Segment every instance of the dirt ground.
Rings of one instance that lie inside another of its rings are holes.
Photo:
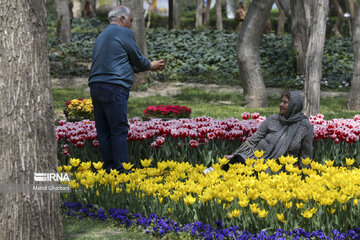
[[[207,91],[230,92],[243,93],[243,89],[239,86],[228,86],[212,84],[189,83],[173,82],[155,82],[149,87],[143,91],[130,91],[130,97],[134,97],[138,98],[158,95],[161,96],[173,96],[179,93],[182,87],[198,88]],[[88,78],[74,78],[62,79],[52,78],[52,87],[57,88],[69,87],[74,88],[82,88],[87,91],[89,91],[88,82]],[[348,96],[348,92],[327,92],[322,91],[320,96],[325,97]],[[283,90],[279,88],[265,88],[269,96],[280,96]],[[301,93],[303,94],[303,90]]]

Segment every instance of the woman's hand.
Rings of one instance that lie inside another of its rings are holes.
[[[234,155],[224,155],[224,158],[230,159],[233,158]]]

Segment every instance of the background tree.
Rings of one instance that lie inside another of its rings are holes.
[[[310,7],[307,0],[291,0],[290,4],[291,10],[291,25],[292,43],[296,53],[296,70],[298,74],[305,75],[305,62],[306,54],[308,43],[309,36],[310,16],[306,13],[310,11]]]
[[[245,103],[246,107],[252,107],[256,108],[263,107],[267,107],[268,101],[264,82],[261,73],[259,58],[259,46],[264,27],[269,16],[274,0],[258,0],[252,2],[250,5],[237,40],[237,55],[238,65],[243,86]]]
[[[354,55],[354,70],[353,77],[351,83],[351,88],[349,97],[347,107],[352,110],[360,110],[360,3],[358,3],[356,8],[356,12],[354,22],[354,28],[353,26],[354,31],[353,35]]]
[[[278,8],[279,13],[278,14],[278,20],[277,31],[277,35],[281,35],[280,36],[284,35],[285,16],[284,10],[282,8],[278,0],[275,1]]]
[[[173,0],[173,27],[176,29],[180,29],[181,25],[180,21],[180,17],[179,2],[178,0]]]
[[[322,65],[323,51],[325,42],[326,28],[326,20],[328,12],[329,6],[329,0],[319,0],[314,2],[314,6],[310,32],[309,42],[307,47],[306,58],[306,68],[305,85],[304,89],[305,93],[304,106],[304,113],[309,116],[319,113],[320,107],[320,88],[322,76]]]
[[[71,0],[55,0],[56,9],[57,17],[57,37],[58,41],[68,44],[72,43],[71,42],[71,33],[72,13],[72,6],[73,4]]]
[[[286,17],[290,18],[291,16],[291,11],[290,0],[277,0],[277,2],[281,7],[284,12],[284,13],[286,16]]]
[[[34,172],[57,172],[57,160],[54,121],[55,120],[49,72],[49,65],[45,0],[22,1],[16,0],[11,1],[0,0],[0,27],[2,34],[0,34],[0,157],[0,182],[7,184],[33,184]],[[60,211],[60,195],[56,193],[17,193],[5,194],[1,193],[0,198],[0,239],[61,239],[62,231],[62,225]]]
[[[195,23],[195,28],[198,29],[199,27],[203,26],[203,14],[204,4],[204,0],[197,0],[196,16]]]
[[[148,55],[147,50],[146,39],[145,24],[144,11],[143,4],[143,0],[122,0],[120,4],[127,6],[131,11],[133,15],[133,24],[132,29],[134,32],[136,41],[142,53],[147,57]],[[134,86],[135,90],[139,85],[143,84],[147,81],[146,79],[147,73],[145,72],[140,72],[142,73],[135,74]]]
[[[220,31],[224,30],[223,29],[222,18],[222,1],[220,0],[216,0],[216,29]]]
[[[344,15],[343,11],[341,7],[341,6],[337,0],[332,0],[333,5],[336,11],[337,16],[336,17],[336,21],[334,25],[331,30],[334,36],[337,37],[342,37],[342,35],[340,31],[340,27],[342,26]]]
[[[209,28],[210,14],[210,8],[212,0],[207,0],[206,3],[206,5],[203,11],[204,13],[204,25],[207,27],[205,28]]]

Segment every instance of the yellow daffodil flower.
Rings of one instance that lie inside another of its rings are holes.
[[[268,210],[267,212],[264,208],[263,210],[259,210],[258,213],[258,214],[260,218],[265,218],[268,214]]]
[[[218,162],[219,162],[221,166],[224,165],[226,165],[230,160],[226,158],[218,158]]]
[[[64,165],[63,167],[66,172],[70,172],[72,167],[71,165]]]
[[[103,162],[100,162],[100,161],[96,163],[94,161],[93,164],[94,168],[98,170],[102,168],[103,164]]]
[[[152,159],[143,159],[145,160],[140,160],[142,166],[145,167],[149,167],[152,161]]]
[[[129,163],[122,163],[124,169],[126,170],[130,170],[133,166],[133,164]]]
[[[254,154],[256,158],[261,158],[265,152],[264,151],[260,151],[256,150],[255,152],[254,150]]]
[[[284,223],[286,223],[285,219],[283,218],[285,218],[283,213],[279,213],[281,214],[276,214],[278,220]]]
[[[240,213],[240,210],[236,209],[232,211],[232,216],[235,218],[239,217]]]
[[[70,158],[70,164],[74,167],[75,167],[79,166],[80,162],[80,159]]]
[[[302,159],[302,163],[305,165],[309,165],[311,163],[311,159],[308,157],[304,159]]]
[[[350,158],[346,158],[346,165],[349,166],[354,165],[352,164],[356,161],[355,160]]]

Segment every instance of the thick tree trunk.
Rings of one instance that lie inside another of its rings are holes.
[[[135,37],[137,44],[141,51],[145,56],[148,56],[147,50],[146,39],[145,24],[144,13],[143,4],[143,0],[121,0],[121,4],[126,6],[129,8],[133,15],[133,24],[132,29],[135,35]],[[135,74],[134,86],[132,87],[135,89],[140,85],[145,83],[146,82],[147,72],[140,72],[142,73]]]
[[[349,8],[350,16],[351,21],[349,22],[350,24],[350,29],[349,27],[350,33],[351,38],[354,31],[354,22],[356,11],[356,7],[357,3],[356,0],[347,0],[348,8]]]
[[[322,76],[322,66],[323,50],[325,41],[326,27],[326,20],[328,12],[329,4],[329,0],[318,0],[314,5],[314,14],[311,26],[310,38],[309,39],[309,44],[307,48],[306,59],[306,66],[305,89],[304,113],[309,116],[319,113],[320,107],[320,84]]]
[[[202,26],[203,26],[203,16],[204,0],[197,0],[197,5],[196,14],[195,25],[196,29],[197,29]]]
[[[347,107],[352,110],[360,110],[360,3],[357,7],[354,22],[353,44],[354,46],[354,59],[355,63],[353,77],[351,84],[351,88],[349,97]]]
[[[210,14],[210,8],[212,0],[207,0],[207,2],[206,6],[204,10],[204,25],[207,27],[205,28],[209,28]]]
[[[258,0],[252,2],[250,5],[237,40],[237,56],[239,69],[244,91],[245,105],[248,107],[258,108],[267,106],[267,94],[265,89],[265,85],[262,78],[258,51],[261,37],[267,20],[270,14],[270,11],[273,4],[274,0]]]
[[[223,30],[222,17],[221,0],[216,0],[216,28],[217,30],[221,31]]]
[[[291,0],[291,25],[292,41],[293,47],[296,51],[296,72],[302,75],[305,75],[305,60],[308,43],[308,35],[309,23],[307,19],[307,12],[305,2],[305,0]]]
[[[339,30],[343,22],[344,15],[343,17],[343,11],[340,5],[337,0],[332,0],[334,6],[336,10],[337,15],[337,19],[332,29],[332,33],[333,33],[335,37],[342,37],[342,35]]]
[[[173,0],[173,27],[176,29],[180,29],[181,25],[180,20],[179,5],[178,0]]]
[[[291,16],[291,9],[290,0],[280,0],[276,1],[278,2],[284,12],[284,13],[286,16],[286,17],[290,18]]]
[[[284,35],[285,16],[285,14],[278,0],[276,0],[276,3],[278,7],[279,11],[278,21],[277,30],[277,35],[281,35],[280,36]]]
[[[23,1],[17,0],[0,0],[0,65],[0,184],[34,184],[34,172],[47,173],[54,173],[58,172],[57,165],[53,103],[50,82],[48,53],[46,12],[44,0]],[[61,239],[62,233],[62,225],[60,211],[60,193],[35,193],[0,193],[0,239]]]
[[[71,0],[55,0],[57,16],[58,25],[57,23],[58,31],[58,35],[57,37],[58,41],[68,44],[72,43],[71,42],[71,31],[72,11],[72,4]]]

